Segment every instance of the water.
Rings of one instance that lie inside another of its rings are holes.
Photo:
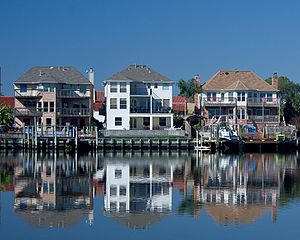
[[[298,238],[300,231],[298,220],[300,213],[300,163],[296,154],[284,155],[272,154],[216,155],[184,153],[162,154],[150,153],[121,154],[67,155],[1,154],[0,159],[1,186],[0,211],[0,235],[2,239],[156,239],[265,239]]]

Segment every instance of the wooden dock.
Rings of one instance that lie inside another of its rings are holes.
[[[226,153],[255,152],[283,152],[296,151],[299,147],[299,141],[286,139],[282,140],[259,139],[255,139],[232,141],[227,141],[212,137],[207,138],[203,133],[200,138],[193,139],[186,136],[182,132],[176,131],[167,131],[163,132],[157,131],[101,131],[95,128],[78,131],[75,127],[66,129],[63,131],[54,131],[54,129],[42,132],[35,131],[29,128],[20,133],[10,133],[0,134],[0,150],[10,151],[11,150],[40,151],[44,152],[55,151],[73,152],[80,151],[131,151],[135,150],[142,151],[172,151],[191,150],[208,151],[212,152],[219,151]]]

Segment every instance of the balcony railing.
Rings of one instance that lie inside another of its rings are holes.
[[[65,116],[71,116],[86,117],[90,116],[90,114],[91,112],[89,108],[64,108],[59,111],[58,110],[58,115]]]
[[[151,113],[150,108],[142,107],[131,107],[130,109],[130,113]],[[172,108],[170,107],[155,107],[157,108],[153,108],[152,113],[170,113],[172,112]]]
[[[24,92],[19,89],[15,89],[15,97],[18,98],[25,98],[40,97],[42,96],[42,90],[28,90],[25,92]]]
[[[259,116],[255,115],[251,115],[247,117],[249,122],[253,120],[257,123],[279,123],[280,121],[280,117],[277,115],[269,115]]]
[[[91,96],[90,91],[82,92],[73,90],[69,90],[65,89],[63,90],[58,90],[57,92],[57,96],[63,98],[89,98]]]
[[[247,98],[247,104],[250,106],[263,106],[261,105],[268,106],[279,106],[280,102],[280,99],[278,98]]]
[[[15,108],[14,111],[14,116],[19,117],[32,117],[36,116],[37,117],[42,116],[43,112],[43,109],[41,108],[34,108],[30,107],[32,108]]]
[[[203,98],[203,102],[204,106],[235,106],[237,102],[236,99],[237,98],[232,97],[228,97],[226,98]]]

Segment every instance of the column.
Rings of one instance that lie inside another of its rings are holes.
[[[153,118],[154,117],[150,116],[150,130],[153,130]]]

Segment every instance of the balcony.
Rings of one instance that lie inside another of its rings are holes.
[[[42,95],[42,90],[38,89],[40,90],[32,90],[22,91],[19,89],[15,89],[15,97],[18,98],[32,98],[41,97]]]
[[[130,113],[149,113],[149,114],[151,113],[150,108],[146,107],[141,107],[143,106],[137,107],[131,106],[130,109]],[[152,113],[170,113],[172,112],[172,108],[170,107],[157,107],[152,109]]]
[[[278,98],[248,98],[247,101],[247,105],[249,106],[253,106],[253,107],[257,106],[261,107],[262,106],[270,106],[279,107],[280,103],[280,99]]]
[[[229,98],[205,98],[201,99],[203,100],[203,105],[206,106],[236,106],[237,100],[236,102],[236,98],[232,97],[227,97]]]
[[[82,92],[73,90],[69,90],[65,89],[63,90],[58,90],[57,92],[57,96],[61,98],[90,98],[91,96],[90,91]]]
[[[34,108],[30,107],[32,108],[15,108],[14,111],[14,116],[17,117],[41,117],[43,113],[43,109],[41,108]]]
[[[257,123],[279,123],[280,121],[280,116],[276,115],[267,115],[261,116],[253,115],[249,115],[248,118],[248,122],[252,122],[252,120],[256,122]]]
[[[65,117],[89,117],[91,112],[89,108],[62,108],[64,109],[60,109],[62,110],[58,112],[58,115]]]

